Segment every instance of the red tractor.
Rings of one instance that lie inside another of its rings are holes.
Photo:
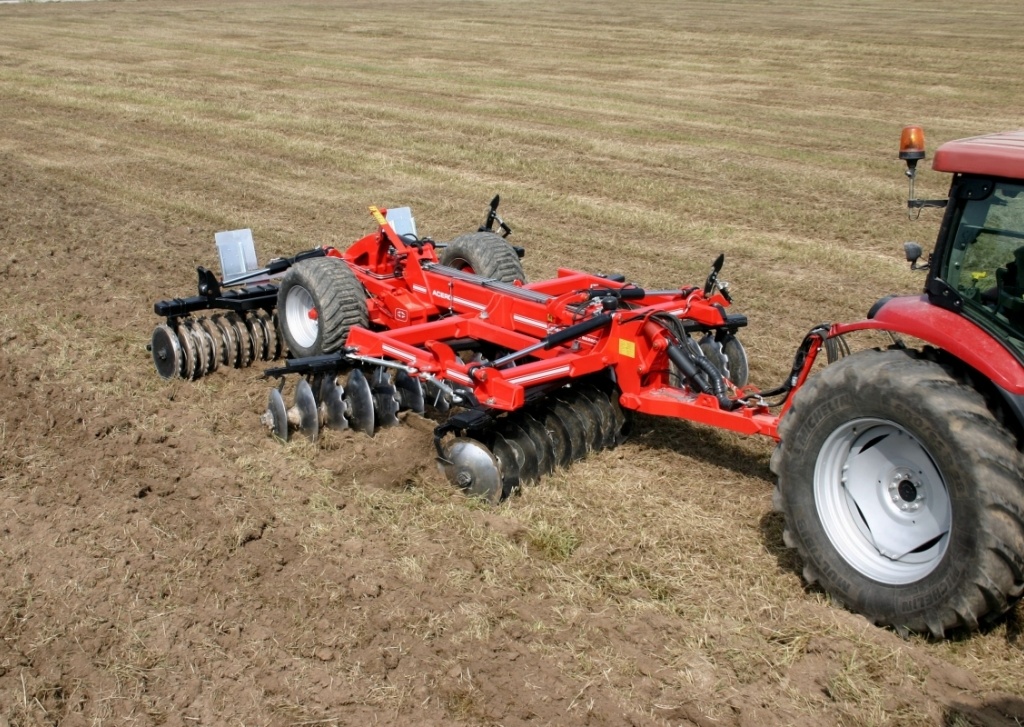
[[[1024,130],[948,142],[935,153],[933,169],[954,174],[947,200],[916,200],[912,194],[917,162],[926,155],[921,127],[905,128],[899,156],[907,162],[911,188],[909,208],[945,207],[945,213],[929,263],[924,295],[883,298],[874,305],[863,322],[832,326],[831,336],[872,328],[923,341],[921,347],[907,347],[897,338],[890,349],[861,351],[823,369],[793,396],[779,426],[781,442],[772,459],[772,470],[779,476],[774,505],[786,515],[785,541],[802,555],[805,580],[818,584],[837,600],[878,623],[941,637],[951,628],[976,629],[984,619],[1003,614],[1024,590],[1024,273]],[[908,242],[907,257],[915,269],[922,250]]]
[[[273,389],[262,422],[283,441],[296,430],[315,440],[322,426],[366,431],[397,422],[399,409],[438,411],[435,442],[441,467],[456,487],[493,502],[597,449],[618,445],[628,433],[630,411],[672,417],[781,440],[771,463],[780,480],[774,502],[786,517],[785,539],[805,560],[804,576],[844,604],[880,624],[937,635],[1003,613],[1024,589],[1024,488],[1020,444],[1024,439],[1024,200],[1019,181],[1024,175],[1024,132],[949,143],[937,152],[935,169],[955,172],[949,202],[911,200],[910,207],[947,206],[924,296],[883,298],[860,323],[817,326],[805,336],[784,384],[767,392],[748,385],[746,354],[737,336],[747,318],[727,312],[730,298],[718,257],[704,286],[646,290],[617,276],[560,269],[554,279],[528,283],[494,199],[483,227],[443,245],[418,235],[408,209],[372,210],[378,229],[343,251],[321,247],[257,269],[250,237],[238,232],[219,240],[224,278],[199,268],[199,296],[158,302],[155,311],[168,319],[155,330],[151,350],[161,376],[196,378],[221,365],[241,366],[290,354],[285,366],[266,371],[267,376],[297,375],[294,406],[286,408],[280,387]],[[849,355],[843,334],[870,328],[889,332],[893,346]],[[921,130],[907,131],[903,150],[911,182],[924,150]],[[823,347],[833,364],[811,377],[811,368]],[[228,309],[208,319],[189,316],[203,309]],[[903,344],[901,334],[927,342],[919,350]],[[907,254],[915,268],[921,251],[911,246]]]

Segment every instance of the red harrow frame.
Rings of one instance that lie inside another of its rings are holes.
[[[778,440],[778,424],[791,392],[802,384],[830,331],[828,325],[813,329],[800,348],[786,384],[768,393],[747,385],[747,357],[736,335],[747,318],[725,312],[730,303],[727,285],[717,280],[724,258],[718,257],[704,286],[647,291],[615,275],[597,275],[561,268],[554,279],[524,284],[519,258],[523,252],[492,231],[495,221],[508,234],[510,230],[496,214],[496,197],[484,226],[445,245],[397,231],[382,209],[369,208],[379,227],[343,252],[329,246],[312,250],[257,271],[269,275],[287,271],[280,283],[243,286],[224,292],[221,281],[201,267],[199,296],[156,303],[155,311],[169,319],[155,330],[151,350],[160,375],[197,378],[220,364],[239,366],[291,352],[285,366],[265,371],[265,376],[301,375],[294,406],[286,410],[279,387],[272,390],[263,423],[283,441],[296,429],[315,440],[321,426],[354,428],[372,434],[375,427],[396,423],[402,407],[422,412],[428,403],[443,412],[457,408],[434,432],[439,458],[450,481],[468,492],[496,503],[530,481],[593,450],[621,443],[628,427],[628,411],[678,418]],[[187,316],[198,310],[224,308],[232,312],[198,320]]]

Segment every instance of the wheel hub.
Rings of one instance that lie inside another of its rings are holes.
[[[915,512],[919,510],[925,498],[924,493],[924,484],[915,479],[913,474],[908,468],[898,468],[890,478],[888,486],[888,493],[893,504],[902,512]]]

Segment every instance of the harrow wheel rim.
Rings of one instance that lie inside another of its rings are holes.
[[[815,467],[814,494],[821,524],[833,546],[850,566],[869,578],[890,585],[902,585],[916,582],[934,571],[945,556],[950,537],[952,509],[947,486],[930,453],[913,434],[894,422],[873,418],[862,418],[845,423],[830,434],[820,450]]]
[[[296,284],[289,289],[285,302],[284,314],[286,321],[287,328],[295,343],[304,348],[312,348],[316,343],[319,335],[318,312],[313,298],[310,292],[301,285]]]

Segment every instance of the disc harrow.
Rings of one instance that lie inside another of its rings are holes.
[[[378,228],[343,251],[327,246],[273,261],[265,268],[239,270],[233,259],[255,257],[250,234],[231,235],[231,244],[242,238],[242,253],[222,258],[223,279],[199,267],[198,296],[157,302],[154,310],[168,319],[156,327],[150,347],[158,373],[165,378],[197,379],[222,367],[239,368],[288,356],[286,341],[296,342],[284,364],[263,372],[279,379],[260,418],[267,431],[284,443],[297,435],[315,443],[325,429],[350,430],[372,436],[378,428],[396,426],[406,410],[434,418],[437,459],[444,474],[464,492],[496,503],[591,453],[621,445],[629,431],[632,412],[686,419],[740,432],[777,438],[778,417],[769,407],[785,405],[789,392],[803,381],[829,331],[815,328],[799,350],[790,376],[782,387],[765,393],[747,385],[748,363],[737,334],[747,318],[726,312],[732,298],[719,277],[725,256],[716,258],[704,286],[646,290],[615,274],[595,274],[563,269],[552,279],[527,284],[520,260],[524,252],[505,241],[511,230],[497,215],[496,196],[480,229],[443,244],[418,235],[409,209],[370,209]],[[297,377],[290,407],[284,401],[285,382]],[[195,318],[197,311],[213,309],[209,318]]]

